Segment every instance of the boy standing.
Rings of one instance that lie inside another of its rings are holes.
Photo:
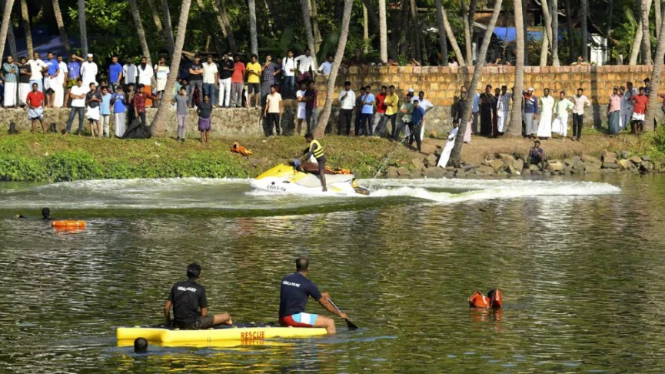
[[[100,116],[100,125],[103,130],[103,137],[109,137],[110,132],[111,100],[113,96],[109,91],[108,87],[104,86],[101,90]],[[117,84],[116,86],[116,90],[121,85]]]
[[[85,100],[87,108],[86,116],[89,121],[91,133],[91,137],[95,137],[95,123],[97,126],[97,136],[101,138],[100,113],[100,104],[102,100],[101,93],[96,89],[96,85],[93,81],[89,85],[90,89],[86,96]]]

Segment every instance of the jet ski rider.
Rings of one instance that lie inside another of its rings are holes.
[[[325,175],[325,164],[327,160],[322,145],[315,139],[311,133],[307,133],[305,136],[306,141],[309,143],[309,147],[303,152],[305,155],[304,162],[307,162],[313,155],[317,161],[319,173],[323,192],[327,191]]]

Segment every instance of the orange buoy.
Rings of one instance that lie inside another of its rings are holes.
[[[500,290],[498,289],[494,289],[496,290],[492,290],[488,291],[488,295],[487,296],[490,300],[490,306],[495,309],[500,309],[502,306],[502,295]]]
[[[54,228],[73,228],[84,229],[86,226],[86,222],[84,221],[68,220],[61,220],[57,221],[52,221],[50,225]]]
[[[490,304],[490,299],[485,296],[479,291],[477,290],[468,299],[470,307],[481,308],[489,308]]]

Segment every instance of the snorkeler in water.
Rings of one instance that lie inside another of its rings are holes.
[[[50,209],[47,207],[46,207],[41,210],[42,217],[41,219],[46,221],[50,221],[53,220],[50,215]],[[21,219],[30,219],[29,217],[22,215],[17,215],[16,218]]]

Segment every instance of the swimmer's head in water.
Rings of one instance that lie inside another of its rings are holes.
[[[134,352],[137,353],[146,353],[148,348],[148,341],[144,338],[136,338],[134,342]]]
[[[46,207],[42,209],[41,213],[44,219],[46,219],[50,218],[50,209]]]

